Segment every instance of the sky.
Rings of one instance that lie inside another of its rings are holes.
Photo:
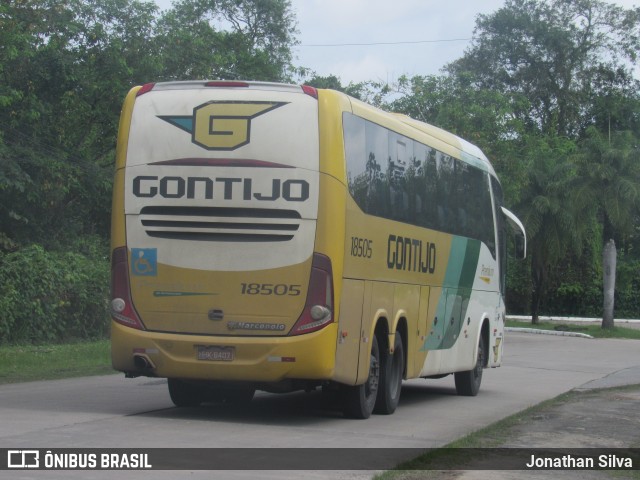
[[[470,43],[478,14],[488,14],[500,9],[505,0],[290,0],[297,20],[299,46],[294,47],[295,65],[309,68],[321,76],[336,75],[344,85],[368,80],[392,82],[402,75],[412,76],[438,74],[445,65],[461,57]],[[615,3],[628,8],[640,4],[640,0],[611,0],[607,3]],[[155,0],[161,9],[169,8],[172,0]],[[349,45],[345,44],[369,44],[365,45]]]
[[[340,78],[343,84],[368,80],[392,82],[403,74],[407,76],[437,74],[444,65],[462,56],[472,35],[476,16],[481,13],[490,13],[502,7],[502,0],[292,0],[292,7],[297,15],[300,45],[293,50],[299,65],[307,67],[324,76],[333,74]],[[326,47],[316,47],[311,45],[344,44],[350,43],[371,43],[375,45],[361,45]],[[403,43],[399,42],[422,42],[418,43]]]

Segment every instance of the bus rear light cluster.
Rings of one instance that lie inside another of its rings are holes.
[[[149,83],[145,84],[140,88],[136,94],[137,97],[149,92],[155,87],[155,83]]]
[[[314,87],[307,85],[302,85],[301,87],[304,93],[316,99],[318,99],[318,90]]]
[[[313,332],[318,330],[333,322],[333,282],[331,262],[329,258],[322,254],[314,253],[306,301],[304,309],[302,313],[289,335],[298,335]]]
[[[119,247],[114,250],[112,254],[111,285],[111,315],[114,321],[126,326],[143,331],[144,327],[134,307],[131,299],[128,270],[127,251],[126,247]]]

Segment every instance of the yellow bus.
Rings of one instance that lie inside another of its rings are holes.
[[[472,396],[478,394],[483,368],[500,366],[503,348],[506,244],[505,225],[510,224],[516,232],[517,255],[524,256],[526,236],[520,220],[504,208],[500,184],[489,161],[478,148],[452,134],[404,116],[386,113],[336,91],[270,83],[215,81],[192,81],[149,84],[131,89],[124,103],[119,126],[112,217],[112,364],[128,376],[167,377],[170,397],[177,406],[192,406],[211,401],[248,401],[256,391],[281,392],[327,388],[340,392],[345,416],[360,418],[395,412],[404,378],[436,378],[454,373],[457,393]]]

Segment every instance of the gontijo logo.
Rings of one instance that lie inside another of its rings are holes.
[[[192,116],[157,116],[161,119],[191,134],[193,143],[208,150],[220,150],[227,151],[234,150],[250,142],[251,120],[286,104],[288,102],[255,101],[251,102],[233,101],[211,101],[194,108]]]

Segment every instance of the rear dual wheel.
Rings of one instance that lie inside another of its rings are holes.
[[[205,391],[200,385],[182,380],[173,378],[168,378],[168,387],[171,400],[178,407],[192,407],[200,405],[205,399]]]
[[[386,352],[380,353],[378,339],[374,336],[372,340],[369,375],[367,381],[361,385],[345,387],[344,410],[345,415],[352,418],[366,419],[374,412],[380,414],[392,414],[398,406],[404,369],[404,350],[401,336],[398,332],[395,337],[393,354]]]
[[[350,386],[345,387],[344,392],[344,412],[347,417],[362,419],[369,418],[374,409],[378,392],[380,377],[380,355],[377,338],[373,335],[371,349],[369,375],[366,382],[362,385]]]
[[[234,387],[221,387],[214,384],[198,383],[178,379],[168,378],[168,384],[169,392],[172,402],[178,407],[190,407],[197,406],[206,401],[211,401],[237,405],[240,404],[248,403],[252,400],[256,390],[252,388]]]
[[[396,409],[399,402],[400,395],[404,370],[404,352],[401,335],[396,332],[394,344],[393,354],[387,352],[383,359],[383,363],[380,374],[380,384],[381,388],[379,388],[374,412],[380,414],[392,414]]]
[[[253,398],[255,393],[255,389],[238,387],[234,388],[228,388],[224,387],[219,389],[213,388],[209,399],[228,404],[240,405],[249,403]]]

